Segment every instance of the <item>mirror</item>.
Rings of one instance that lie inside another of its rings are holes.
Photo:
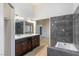
[[[25,22],[25,31],[26,35],[28,33],[33,33],[33,24],[28,22]]]
[[[16,20],[15,23],[15,34],[28,34],[31,33],[29,34],[33,33],[33,28],[34,24],[30,22],[27,22],[23,17],[16,14],[15,19]]]
[[[23,22],[16,22],[15,25],[15,34],[23,34]]]

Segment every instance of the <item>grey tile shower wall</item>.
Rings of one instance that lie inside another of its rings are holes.
[[[73,43],[73,15],[71,13],[70,15],[66,15],[54,17],[51,17],[51,46],[54,46],[55,45],[57,41],[64,42]]]
[[[73,42],[78,50],[79,50],[79,14],[74,14],[73,21]]]
[[[79,50],[79,6],[78,6],[75,11],[73,17],[73,42],[77,49]]]

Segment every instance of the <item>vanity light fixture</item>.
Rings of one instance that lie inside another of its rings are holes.
[[[23,20],[25,19],[21,16],[19,16],[19,20]]]

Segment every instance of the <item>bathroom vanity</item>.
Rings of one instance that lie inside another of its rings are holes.
[[[39,46],[40,44],[40,35],[36,34],[25,34],[21,35],[15,35],[15,55],[18,56],[23,55],[28,52],[33,50],[35,48]]]
[[[16,19],[15,26],[15,55],[18,56],[23,55],[32,50],[38,46],[40,45],[40,35],[36,34],[32,34],[34,33],[34,24],[30,22],[23,20]],[[17,17],[17,16],[16,15],[16,17]]]

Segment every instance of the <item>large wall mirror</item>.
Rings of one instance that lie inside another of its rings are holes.
[[[22,21],[20,22],[16,22],[15,25],[15,34],[23,34],[23,25],[24,25]]]
[[[33,33],[33,23],[25,22],[25,31],[26,35],[28,33]]]
[[[34,24],[30,22],[27,22],[23,17],[16,14],[15,19],[16,20],[15,23],[15,34],[29,34],[34,33]]]
[[[34,24],[26,21],[17,21],[19,22],[15,22],[15,34],[30,34],[34,33],[34,29],[33,31],[34,27]]]

